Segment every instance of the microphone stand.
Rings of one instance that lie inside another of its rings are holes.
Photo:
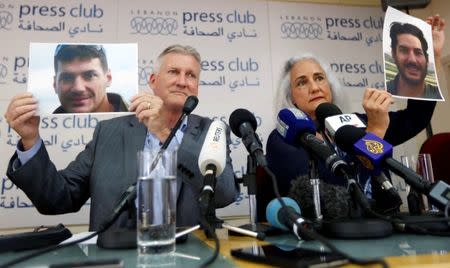
[[[220,219],[216,216],[215,199],[215,194],[214,189],[210,191],[202,191],[198,199],[200,212],[200,224],[186,230],[176,235],[178,237],[189,233],[200,228],[203,228],[206,236],[209,239],[213,239],[215,235],[215,230],[218,228],[224,228],[231,232],[242,235],[245,235],[256,238],[260,240],[265,240],[265,234],[251,229],[247,229],[240,227],[236,227],[228,224],[224,222],[224,220]],[[208,177],[213,180],[209,185],[215,185],[216,175]]]
[[[223,221],[216,217],[215,206],[215,194],[214,190],[216,183],[216,171],[215,166],[212,167],[212,171],[210,174],[207,170],[207,175],[204,176],[204,185],[209,185],[209,187],[203,188],[200,194],[198,199],[200,214],[200,225],[204,230],[207,238],[212,239],[214,235],[216,228],[220,228]]]
[[[249,209],[250,223],[239,226],[239,228],[253,232],[260,233],[260,235],[274,235],[282,233],[280,230],[271,226],[262,223],[258,223],[257,214],[257,206],[256,195],[257,191],[256,182],[257,162],[255,157],[250,153],[247,157],[247,173],[243,175],[242,179],[239,180],[239,183],[243,182],[243,185],[247,187],[247,191],[249,198]],[[234,235],[240,235],[240,233],[234,230],[229,234]]]
[[[320,225],[321,225],[323,217],[321,210],[320,195],[320,187],[319,189],[320,181],[319,176],[317,168],[317,160],[313,158],[310,158],[309,165],[309,170],[310,184],[312,185],[313,193],[313,197],[315,216],[314,224],[318,226],[314,226],[320,229]]]
[[[215,232],[216,228],[225,228],[231,231],[256,238],[263,241],[266,235],[259,233],[250,231],[229,225],[222,220],[216,217],[215,204],[215,194],[214,190],[216,182],[215,166],[209,174],[205,175],[204,180],[204,185],[207,185],[201,191],[198,199],[200,214],[199,224],[179,233],[174,236],[178,238],[202,227],[206,236],[210,240],[214,240],[215,244],[215,249],[212,257],[205,262],[201,267],[205,267],[214,262],[219,255],[220,249],[220,242]]]

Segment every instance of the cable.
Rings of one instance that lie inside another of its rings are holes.
[[[397,224],[404,225],[408,224],[408,228],[415,232],[413,233],[441,236],[450,236],[450,232],[439,231],[435,231],[427,229],[418,225],[413,224],[426,223],[437,223],[442,222],[446,223],[450,225],[450,217],[446,216],[442,218],[428,219],[401,219],[382,215],[370,209],[364,211],[378,219],[387,221],[393,224]],[[450,202],[445,206],[448,207]]]
[[[446,207],[445,205],[444,214],[447,219],[449,217],[450,203],[450,202],[447,202],[447,203]],[[450,223],[449,224],[450,226]]]
[[[95,233],[90,234],[83,238],[81,238],[65,244],[61,244],[50,246],[29,254],[22,256],[0,265],[0,268],[5,268],[35,257],[51,251],[59,249],[79,243],[87,240],[105,231],[112,225],[122,212],[126,206],[122,206],[122,208],[114,210],[114,211],[110,218],[100,225],[99,230],[94,232]],[[133,186],[130,186],[127,190],[127,192],[132,191]]]
[[[0,268],[6,268],[24,261],[43,254],[51,251],[60,249],[69,246],[85,241],[95,236],[104,231],[105,230],[100,230],[102,231],[97,231],[93,233],[86,236],[86,237],[75,240],[64,244],[60,244],[51,246],[45,248],[26,255],[17,258],[0,265]]]
[[[213,255],[203,263],[200,267],[206,267],[213,263],[217,258],[219,256],[220,248],[220,243],[216,233],[215,234],[214,228],[210,225],[206,219],[206,217],[201,217],[200,220],[201,223],[204,228],[206,228],[206,232],[211,234],[215,244],[215,247]]]

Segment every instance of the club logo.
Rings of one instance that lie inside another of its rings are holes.
[[[178,22],[174,18],[152,17],[143,17],[139,16],[131,19],[130,24],[131,29],[133,30],[132,34],[137,34],[148,35],[146,34],[155,35],[165,35],[163,36],[172,35],[176,35],[176,31],[178,28]]]
[[[310,40],[319,39],[323,32],[323,29],[321,25],[317,23],[299,22],[282,22],[281,27],[282,39],[308,39]]]
[[[140,86],[144,86],[147,85],[151,74],[153,71],[153,61],[147,62],[147,60],[143,60],[142,63],[142,65],[139,65],[138,70],[138,82]]]
[[[5,79],[8,73],[8,69],[7,68],[4,64],[0,63],[0,83],[2,83],[2,80]]]
[[[0,29],[10,30],[9,26],[10,26],[13,20],[13,16],[10,12],[6,11],[2,10],[4,11],[0,11]]]

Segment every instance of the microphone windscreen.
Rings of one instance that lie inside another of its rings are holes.
[[[266,218],[269,223],[273,226],[284,230],[290,230],[283,224],[282,224],[279,218],[279,213],[282,208],[281,204],[277,198],[276,198],[269,202],[269,203],[266,208]],[[301,214],[300,208],[298,204],[293,199],[286,197],[282,197],[283,200],[286,205],[287,206],[292,208],[299,214]]]
[[[338,129],[335,134],[335,142],[339,148],[345,151],[345,152],[349,152],[353,151],[353,145],[359,140],[367,134],[364,130],[351,125],[345,125]]]
[[[187,115],[189,115],[196,107],[198,103],[198,98],[196,96],[192,95],[188,96],[184,104],[183,109],[183,113]]]
[[[323,103],[319,104],[315,111],[317,121],[319,125],[319,130],[322,131],[325,129],[325,119],[332,116],[342,114],[342,111],[335,105],[334,104],[325,102],[326,103]]]
[[[325,183],[322,179],[319,185],[321,209],[324,220],[333,220],[343,218],[349,218],[351,203],[351,198],[346,188],[342,186]],[[304,218],[313,219],[316,217],[313,197],[313,188],[307,175],[299,176],[293,183],[288,195],[295,200],[302,208],[302,215]]]
[[[205,175],[207,167],[210,163],[216,167],[216,176],[220,176],[225,167],[226,163],[226,126],[224,122],[220,120],[214,120],[210,125],[200,152],[198,160],[198,164],[201,174]]]
[[[241,137],[240,128],[241,124],[245,122],[249,123],[255,132],[257,127],[257,122],[255,116],[249,111],[245,109],[240,108],[232,112],[229,118],[229,124],[232,131],[237,137]]]

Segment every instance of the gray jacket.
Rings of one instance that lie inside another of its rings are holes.
[[[24,165],[13,170],[12,165],[17,166],[17,154],[14,154],[9,163],[7,174],[13,183],[25,192],[41,214],[60,214],[78,211],[90,197],[91,199],[90,222],[89,230],[97,230],[100,224],[109,216],[121,194],[132,184],[136,182],[137,176],[137,152],[143,149],[147,130],[145,126],[133,115],[101,121],[97,126],[94,132],[93,138],[71,163],[63,170],[57,171],[43,144],[37,154]],[[197,198],[203,183],[203,178],[198,167],[198,157],[211,121],[210,119],[194,115],[190,115],[181,145],[178,152],[178,161],[183,167],[178,169],[177,180],[177,226],[188,226],[198,224],[199,218],[199,212]],[[233,202],[239,193],[239,188],[236,184],[228,148],[226,167],[218,178],[215,193],[216,207],[223,207]],[[227,135],[227,142],[230,143],[229,129]]]

